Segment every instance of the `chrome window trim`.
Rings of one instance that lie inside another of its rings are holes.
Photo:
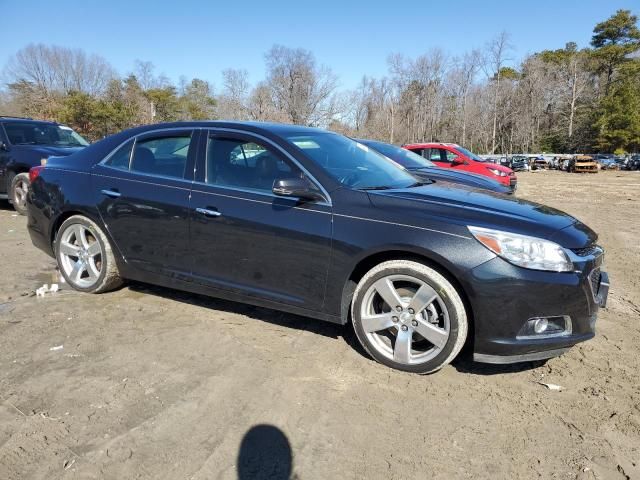
[[[303,172],[318,189],[322,192],[326,199],[326,202],[315,202],[319,205],[333,206],[331,197],[327,191],[319,181],[292,155],[280,146],[276,144],[271,140],[260,134],[244,130],[221,127],[200,127],[207,132],[207,144],[205,154],[205,177],[207,173],[206,171],[208,160],[208,149],[209,133],[224,132],[239,134],[243,135],[252,136],[259,139],[278,151],[288,159]],[[228,188],[227,186],[219,185],[196,181],[195,183],[224,188]],[[240,186],[239,190],[244,190],[250,193],[259,193],[250,189],[243,189]],[[269,195],[276,198],[280,198],[278,196],[262,191],[261,194]]]
[[[251,201],[269,204],[272,204],[272,199],[284,199],[289,198],[293,200],[298,199],[298,197],[283,197],[263,191],[255,190],[232,186],[212,184],[199,181],[194,181],[193,183],[194,187],[213,187],[224,190],[228,190],[236,192],[253,194],[262,196],[271,199],[271,201],[251,199],[229,195],[222,193],[201,190],[194,188],[193,191],[199,193],[223,196],[231,198],[244,199]],[[316,205],[320,206],[331,207],[331,204],[324,202],[307,202],[311,205]]]
[[[218,196],[233,199],[246,201],[267,205],[271,205],[274,203],[272,201],[268,201],[235,196],[222,193],[208,191],[204,191],[193,188],[191,191],[197,193],[208,195]],[[329,215],[333,215],[331,211],[326,211],[309,208],[304,208],[296,206],[292,206],[293,209]],[[310,205],[318,205],[329,206],[325,204],[313,203]],[[286,198],[284,197],[280,197],[273,195],[272,198]],[[202,185],[202,182],[196,182],[196,185]],[[219,188],[227,188],[225,187],[216,187]],[[207,186],[211,186],[211,184],[207,184]],[[295,198],[294,196],[289,198]]]
[[[193,134],[197,131],[201,129],[201,127],[175,127],[173,128],[164,128],[151,130],[143,132],[128,138],[108,153],[103,160],[94,165],[94,167],[98,165],[118,171],[126,171],[131,172],[131,164],[138,138],[150,134],[174,131],[191,131],[191,139],[193,142]],[[105,164],[119,149],[131,140],[134,141],[130,154],[128,170],[119,169]],[[141,173],[144,175],[156,176],[164,178],[179,178],[177,177],[169,177],[151,174]],[[187,180],[183,176],[182,180]]]
[[[269,205],[273,205],[271,201],[266,201],[228,195],[221,193],[204,191],[192,188],[194,182],[184,179],[177,179],[173,177],[166,177],[172,180],[182,182],[189,185],[189,187],[183,187],[175,185],[171,185],[131,178],[117,177],[96,173],[92,174],[99,177],[138,183],[180,190],[188,192],[194,192],[209,195],[214,195],[239,200]],[[325,211],[294,206],[293,209],[309,212],[331,215],[331,211]]]

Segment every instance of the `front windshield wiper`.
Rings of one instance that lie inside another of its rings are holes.
[[[391,187],[382,185],[380,186],[370,186],[358,188],[358,190],[366,191],[377,190],[385,190],[393,188]]]
[[[412,184],[405,188],[411,188],[418,187],[431,184],[435,182],[434,181],[429,179],[424,181],[419,181]]]

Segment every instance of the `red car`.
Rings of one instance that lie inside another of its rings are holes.
[[[515,190],[517,183],[517,179],[515,174],[511,169],[501,165],[493,163],[481,158],[468,150],[456,144],[448,143],[417,143],[402,146],[404,148],[420,155],[434,163],[439,167],[450,168],[488,176],[509,187]]]

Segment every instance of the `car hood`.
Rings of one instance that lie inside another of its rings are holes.
[[[31,155],[36,154],[42,157],[59,156],[69,156],[84,149],[86,147],[63,147],[44,145],[14,145],[11,150],[18,152],[23,152],[31,154]]]
[[[39,146],[35,147],[32,147],[32,149],[41,153],[47,156],[68,156],[84,149],[86,147],[67,147],[45,146]]]
[[[450,169],[445,169],[437,167],[427,167],[409,171],[415,175],[424,178],[447,181],[454,183],[466,185],[474,187],[488,189],[492,191],[503,193],[512,193],[511,189],[492,179],[486,176],[468,172],[463,172]]]
[[[557,209],[518,198],[462,185],[441,182],[414,188],[373,191],[368,192],[370,200],[374,207],[386,210],[394,217],[394,221],[421,225],[434,219],[441,225],[458,225],[457,232],[466,232],[466,227],[471,225],[523,234],[553,240],[567,248],[582,248],[594,242],[597,237],[594,232],[571,216]]]

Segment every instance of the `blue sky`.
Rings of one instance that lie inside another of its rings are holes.
[[[462,1],[361,1],[337,0],[303,1],[234,1],[101,0],[0,0],[3,21],[0,33],[0,69],[15,51],[30,43],[43,43],[83,49],[103,56],[122,74],[130,73],[136,59],[154,62],[157,73],[164,73],[175,82],[180,75],[202,78],[220,86],[222,70],[230,67],[248,69],[253,84],[264,76],[264,53],[275,43],[291,47],[301,47],[313,51],[319,63],[329,66],[339,76],[341,88],[353,88],[363,75],[384,76],[387,71],[387,55],[397,52],[414,57],[434,47],[439,47],[452,55],[458,55],[473,48],[481,48],[500,30],[509,31],[514,49],[511,55],[516,61],[529,53],[545,49],[562,48],[567,41],[576,41],[581,48],[588,45],[594,25],[610,16],[619,8],[629,9],[640,15],[640,0],[572,0],[502,1],[492,0]]]

